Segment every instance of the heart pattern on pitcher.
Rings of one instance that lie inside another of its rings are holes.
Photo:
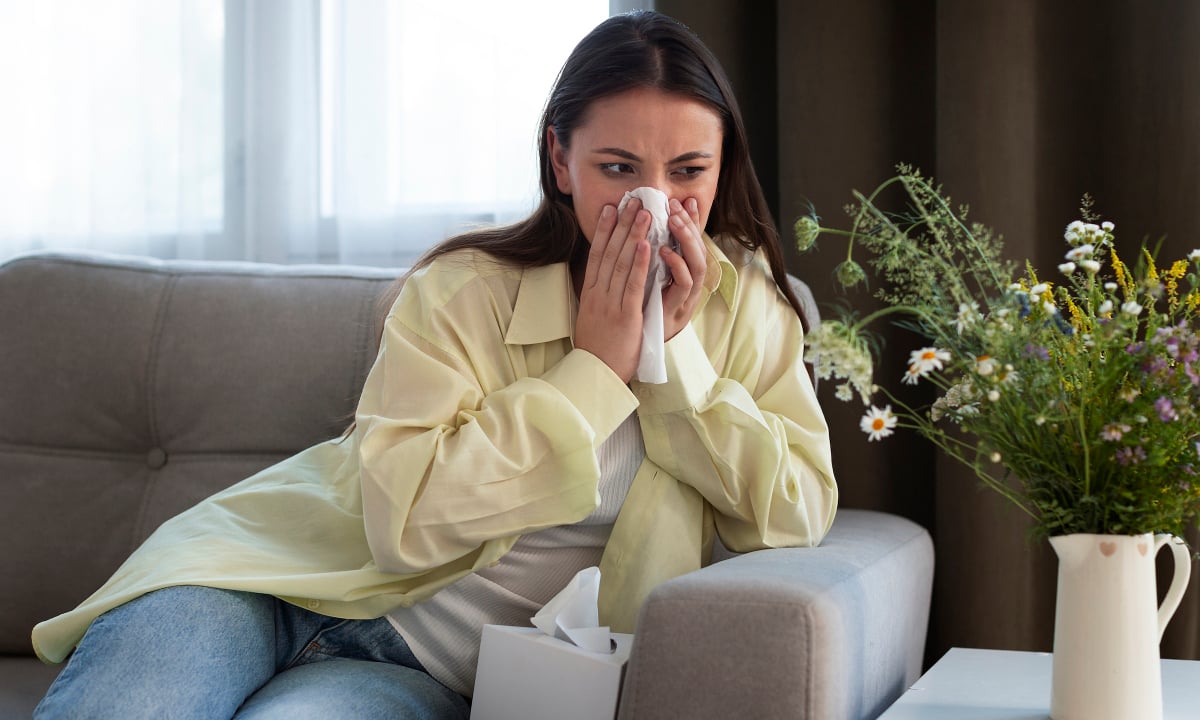
[[[1147,555],[1148,549],[1148,545],[1145,543],[1139,543],[1137,546],[1138,552],[1143,556]]]
[[[1114,542],[1100,542],[1099,545],[1100,551],[1105,557],[1112,556],[1116,551],[1118,545]]]

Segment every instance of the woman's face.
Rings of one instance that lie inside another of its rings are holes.
[[[552,127],[547,129],[553,167],[558,189],[572,198],[575,215],[589,244],[593,239],[603,206],[618,206],[625,192],[641,186],[655,187],[687,208],[686,199],[696,200],[700,229],[706,226],[718,186],[723,134],[721,118],[713,109],[697,100],[651,88],[638,88],[594,101],[587,110],[584,121],[573,130],[568,149],[558,142]]]

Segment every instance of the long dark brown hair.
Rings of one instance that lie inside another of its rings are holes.
[[[562,68],[546,104],[539,126],[539,147],[541,203],[527,219],[510,226],[477,230],[451,238],[430,249],[413,265],[415,270],[452,251],[464,248],[477,248],[500,260],[525,268],[567,261],[576,269],[586,262],[589,247],[574,214],[571,197],[558,190],[546,131],[552,127],[561,146],[569,147],[574,129],[587,120],[587,111],[596,100],[637,88],[652,88],[698,100],[717,112],[723,122],[723,145],[718,190],[705,229],[711,237],[725,233],[751,251],[763,249],[775,281],[807,329],[803,310],[788,281],[781,245],[763,193],[752,166],[742,117],[728,80],[717,59],[690,29],[668,16],[652,11],[637,11],[608,18],[579,42]],[[400,291],[399,281],[383,301],[388,307]]]

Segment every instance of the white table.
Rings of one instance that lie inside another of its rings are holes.
[[[880,716],[878,720],[1048,720],[1050,699],[1052,655],[1048,653],[953,648],[932,667],[890,708]],[[1164,720],[1194,720],[1200,717],[1200,661],[1162,660]]]

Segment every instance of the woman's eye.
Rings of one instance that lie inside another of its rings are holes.
[[[708,168],[701,166],[688,166],[686,167],[678,168],[674,171],[677,175],[681,175],[686,179],[696,177]]]
[[[606,163],[600,165],[601,171],[607,174],[614,175],[628,174],[633,172],[632,166],[626,163]]]

